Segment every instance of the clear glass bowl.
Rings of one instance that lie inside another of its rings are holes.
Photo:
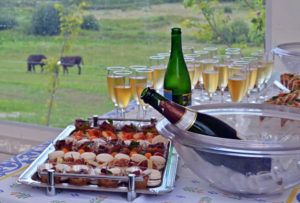
[[[292,43],[286,43],[278,45],[277,47],[272,50],[272,52],[276,55],[278,55],[282,62],[290,72],[295,73],[299,73],[300,71],[300,42],[296,42]]]
[[[199,177],[207,181],[213,186],[222,190],[233,193],[247,195],[267,195],[281,192],[300,183],[300,109],[290,108],[283,106],[260,104],[211,104],[191,107],[195,110],[215,116],[221,119],[236,128],[242,140],[234,140],[207,136],[186,131],[181,130],[164,119],[156,125],[161,134],[173,140],[175,146],[177,151],[189,168]]]

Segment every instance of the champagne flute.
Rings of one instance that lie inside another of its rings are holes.
[[[203,70],[202,74],[203,82],[204,89],[205,89],[209,96],[209,100],[212,100],[212,95],[216,90],[218,82],[218,79],[214,78],[216,77],[215,74],[219,72],[215,71],[214,67],[218,62],[218,60],[208,58],[210,59],[203,59],[201,62],[203,66]],[[215,83],[216,84],[216,88],[215,85]],[[211,81],[213,82],[208,82]],[[209,91],[207,90],[210,89]],[[215,90],[214,89],[215,86]],[[204,98],[205,100],[205,97]]]
[[[264,54],[263,51],[258,51],[258,53],[263,53],[263,54],[262,65],[263,63],[265,68],[264,77],[264,81],[261,89],[264,89],[264,92],[260,91],[259,98],[265,100],[267,96],[267,93],[268,83],[271,78],[274,66],[274,54],[273,56],[272,52],[265,52]]]
[[[245,57],[241,58],[241,60],[248,61],[249,63],[249,71],[250,75],[248,88],[247,93],[247,97],[249,102],[251,90],[252,91],[254,88],[256,82],[258,69],[257,68],[257,61],[258,59],[254,57]]]
[[[272,52],[265,52],[264,55],[264,62],[266,65],[266,71],[265,79],[264,81],[266,87],[267,85],[267,84],[270,79],[271,78],[274,67],[274,54],[273,56]]]
[[[133,65],[128,67],[131,69],[132,73],[129,77],[129,81],[131,89],[131,93],[133,98],[136,102],[137,105],[140,105],[138,104],[139,100],[138,101],[136,91],[135,89],[135,85],[136,83],[140,83],[146,81],[146,77],[145,79],[144,77],[139,75],[138,72],[139,69],[146,69],[147,67],[148,66],[140,65]]]
[[[163,87],[164,77],[166,70],[166,64],[162,63],[164,62],[164,57],[160,56],[151,56],[149,57],[150,61],[150,67],[153,71],[153,83],[154,89],[158,90],[156,91],[161,91]]]
[[[195,64],[196,67],[195,68],[196,72],[198,72],[198,81],[199,93],[199,97],[197,96],[196,95],[195,99],[198,100],[202,101],[203,97],[204,84],[203,83],[203,73],[202,75],[204,68],[203,61],[201,61],[209,58],[209,53],[208,51],[198,50],[199,51],[195,51],[195,54],[199,55],[198,59],[196,59]]]
[[[129,78],[129,80],[131,91],[132,96],[136,103],[138,107],[137,118],[139,118],[140,112],[140,102],[139,95],[137,95],[137,93],[136,88],[137,84],[143,84],[147,83],[147,77],[142,74],[140,74],[141,72],[141,70],[146,70],[148,69],[146,68],[137,68],[139,69],[135,69],[135,71],[133,73]],[[149,69],[148,70],[152,70],[150,69]]]
[[[243,98],[244,97],[247,83],[247,78],[246,63],[241,63],[237,61],[238,62],[233,62],[229,67],[229,72],[228,87],[232,102],[240,102]]]
[[[114,107],[118,118],[118,103],[117,105],[114,89],[114,84],[123,84],[124,82],[124,78],[121,76],[117,76],[112,73],[115,71],[120,71],[125,69],[125,67],[121,66],[111,66],[113,67],[108,67],[106,68],[107,72],[107,83],[109,95],[111,99],[114,104]]]
[[[137,71],[139,75],[143,76],[146,80],[146,82],[144,83],[136,83],[136,91],[137,97],[139,101],[139,105],[142,107],[143,113],[143,117],[145,120],[146,116],[146,113],[148,108],[148,104],[144,103],[142,99],[141,98],[141,94],[143,90],[147,87],[152,87],[153,83],[152,77],[148,77],[152,75],[153,71],[152,69],[140,69]]]
[[[116,101],[118,105],[121,110],[121,117],[124,118],[125,118],[125,111],[130,101],[131,97],[131,89],[129,79],[129,77],[132,73],[132,71],[124,70],[120,70],[122,71],[115,71],[112,73],[116,76],[123,77],[123,84],[114,84],[114,89],[115,93]]]
[[[204,87],[208,94],[210,102],[212,101],[212,97],[214,92],[216,91],[218,84],[219,75],[218,71],[217,71],[213,69],[203,70],[203,75]]]
[[[186,57],[185,55],[184,59],[187,66],[187,68],[188,70],[191,83],[191,87],[193,91],[195,83],[194,79],[195,80],[196,79],[195,76],[195,66],[194,61],[196,61],[192,58],[190,57]]]
[[[192,90],[194,90],[199,81],[200,75],[200,67],[199,69],[200,63],[200,54],[185,54],[184,57],[189,60],[185,60],[187,65],[188,69],[190,68],[194,69],[194,75],[192,78],[190,74],[191,84]]]
[[[170,52],[165,52],[163,53],[158,53],[157,56],[162,57],[164,57],[163,62],[164,65],[165,63],[166,68],[169,60],[170,54]]]
[[[214,59],[218,59],[219,62],[214,66],[215,70],[218,71],[219,74],[218,85],[219,88],[221,93],[221,102],[225,101],[224,100],[224,93],[226,86],[227,88],[228,80],[228,70],[229,60],[229,56],[225,55],[220,55],[215,57],[214,58]]]
[[[258,102],[258,101],[260,97],[261,91],[263,88],[266,75],[266,65],[263,61],[264,55],[262,51],[258,51],[250,54],[252,55],[250,56],[256,57],[258,59],[257,64],[257,76],[255,86],[256,86],[257,94],[256,102]]]

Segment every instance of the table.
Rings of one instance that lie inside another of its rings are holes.
[[[28,151],[20,154],[4,162],[0,163],[0,203],[29,203],[41,201],[44,203],[109,203],[126,202],[126,198],[125,194],[120,194],[100,192],[91,192],[59,190],[58,194],[53,197],[46,196],[45,189],[37,188],[33,188],[29,186],[16,183],[18,176],[40,153],[50,142],[35,147]],[[146,195],[141,195],[132,202],[139,203],[149,202],[154,203],[181,203],[186,200],[190,203],[274,203],[285,203],[300,202],[300,187],[296,187],[280,195],[276,195],[268,197],[244,197],[223,192],[211,187],[204,181],[194,175],[184,164],[181,159],[178,169],[176,180],[175,189],[170,193],[158,196]]]
[[[0,163],[0,203],[29,203],[41,201],[44,203],[111,203],[126,202],[126,198],[125,194],[120,194],[100,192],[92,192],[68,190],[59,190],[57,195],[52,197],[46,196],[45,189],[35,188],[29,186],[16,183],[16,181],[20,173],[25,170],[28,165],[37,157],[50,142],[39,145],[4,162]],[[267,197],[246,197],[230,194],[216,189],[212,187],[205,181],[197,177],[187,168],[182,160],[180,160],[176,179],[175,187],[173,191],[167,194],[158,196],[154,195],[140,195],[132,202],[139,203],[149,202],[154,203],[182,203],[182,202],[197,203],[279,203],[287,202],[285,203],[300,202],[300,186],[297,186],[281,194]],[[128,110],[128,116],[134,116],[136,113],[134,109],[134,105],[131,105]],[[111,112],[103,116],[115,116],[115,112]],[[158,115],[153,112],[149,112],[150,116],[158,117]]]

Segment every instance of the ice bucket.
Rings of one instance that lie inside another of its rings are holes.
[[[156,125],[161,134],[173,140],[176,150],[183,159],[186,165],[199,177],[207,181],[213,186],[224,191],[244,195],[267,195],[281,192],[300,183],[300,110],[295,108],[289,108],[284,106],[280,106],[263,104],[213,104],[209,105],[202,105],[191,107],[192,109],[215,116],[226,122],[237,130],[241,140],[226,139],[215,137],[211,137],[182,130],[171,124],[165,118]]]

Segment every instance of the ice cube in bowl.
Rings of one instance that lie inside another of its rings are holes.
[[[165,136],[172,139],[177,151],[187,165],[196,175],[205,180],[215,187],[228,192],[247,195],[267,195],[276,193],[280,193],[287,189],[300,183],[300,110],[295,108],[290,108],[281,106],[262,104],[211,104],[191,107],[195,110],[215,116],[221,119],[237,129],[239,136],[242,140],[236,140],[213,137],[197,134],[182,130],[171,124],[167,120],[163,120],[158,123],[157,127],[160,133]]]

